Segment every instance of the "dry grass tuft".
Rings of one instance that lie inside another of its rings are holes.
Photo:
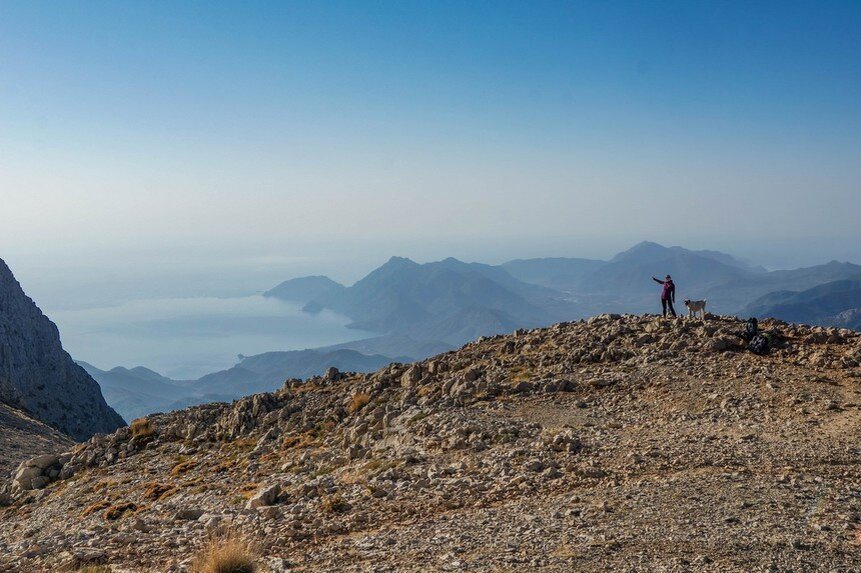
[[[134,512],[139,508],[134,502],[123,502],[110,507],[103,514],[104,519],[113,521],[121,518],[128,512]]]
[[[353,509],[351,505],[338,495],[335,495],[324,499],[321,506],[324,511],[331,513],[346,513]]]
[[[292,435],[285,437],[282,443],[282,447],[286,449],[298,449],[321,446],[321,442],[319,438],[319,433],[316,429],[312,429],[297,435]]]
[[[256,482],[248,482],[243,484],[237,489],[237,493],[245,499],[249,499],[260,489],[260,484]]]
[[[352,398],[347,408],[349,413],[352,414],[357,412],[370,402],[371,396],[366,393],[356,393]]]
[[[192,459],[178,462],[171,470],[170,474],[175,477],[179,476],[186,473],[192,469],[197,465],[196,461]]]
[[[97,502],[90,505],[83,510],[81,517],[86,517],[101,510],[109,508],[111,504],[107,500],[102,500]]]
[[[167,498],[173,495],[178,491],[176,487],[169,485],[153,481],[146,484],[146,489],[143,494],[143,498],[154,501],[159,501]]]
[[[143,444],[147,443],[153,439],[155,432],[152,422],[147,417],[143,417],[132,421],[129,427],[132,435],[131,442],[137,444]]]
[[[78,569],[76,573],[111,573],[112,569],[108,566],[102,565],[89,565]]]
[[[253,550],[250,543],[245,539],[234,537],[212,538],[193,559],[190,569],[190,573],[255,573],[257,569]]]

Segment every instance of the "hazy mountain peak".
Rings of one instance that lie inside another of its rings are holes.
[[[420,266],[419,264],[412,260],[406,257],[395,256],[391,256],[387,262],[382,267],[393,267],[397,266],[402,267],[407,267]]]
[[[643,241],[630,248],[615,255],[610,262],[618,262],[634,258],[652,258],[658,255],[665,255],[670,249],[655,242],[647,241]]]

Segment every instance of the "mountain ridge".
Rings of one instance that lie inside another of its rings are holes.
[[[773,352],[763,357],[744,351],[738,318],[709,316],[704,320],[669,320],[653,316],[600,315],[590,319],[477,340],[456,350],[413,364],[392,364],[367,375],[334,371],[302,381],[291,380],[275,392],[148,417],[146,423],[92,439],[68,453],[47,460],[51,480],[31,461],[2,487],[11,506],[1,511],[0,562],[15,570],[102,563],[135,573],[143,569],[176,570],[202,547],[201,539],[224,528],[261,542],[257,562],[271,571],[354,570],[441,571],[456,568],[491,572],[524,568],[543,571],[618,571],[635,564],[643,570],[673,570],[682,561],[708,573],[760,570],[856,570],[861,564],[856,535],[861,477],[855,469],[859,455],[861,334],[847,330],[798,326],[766,319],[761,326],[775,334]],[[787,519],[787,515],[811,515],[807,520]],[[81,528],[93,534],[79,539]]]

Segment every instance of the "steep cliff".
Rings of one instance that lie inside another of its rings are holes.
[[[48,319],[25,293],[4,261],[0,260],[0,401],[26,409],[31,415],[78,440],[84,440],[96,433],[109,433],[124,425],[122,418],[107,405],[96,382],[63,350],[56,325]]]

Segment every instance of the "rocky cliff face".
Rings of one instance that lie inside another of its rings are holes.
[[[50,570],[104,562],[117,571],[188,571],[189,557],[223,529],[252,538],[259,552],[260,571],[607,571],[724,572],[861,570],[861,368],[861,332],[763,321],[762,327],[780,335],[781,343],[769,356],[753,355],[739,341],[740,321],[716,317],[700,320],[605,315],[585,321],[491,337],[416,364],[393,364],[372,374],[330,372],[304,381],[289,380],[280,391],[158,415],[106,436],[96,436],[65,454],[38,457],[22,464],[6,487],[8,508],[0,508],[0,571]]]
[[[107,405],[97,384],[62,348],[57,328],[25,294],[4,261],[0,260],[0,401],[24,408],[36,418],[79,440],[84,440],[96,433],[109,433],[124,425],[122,418]]]

